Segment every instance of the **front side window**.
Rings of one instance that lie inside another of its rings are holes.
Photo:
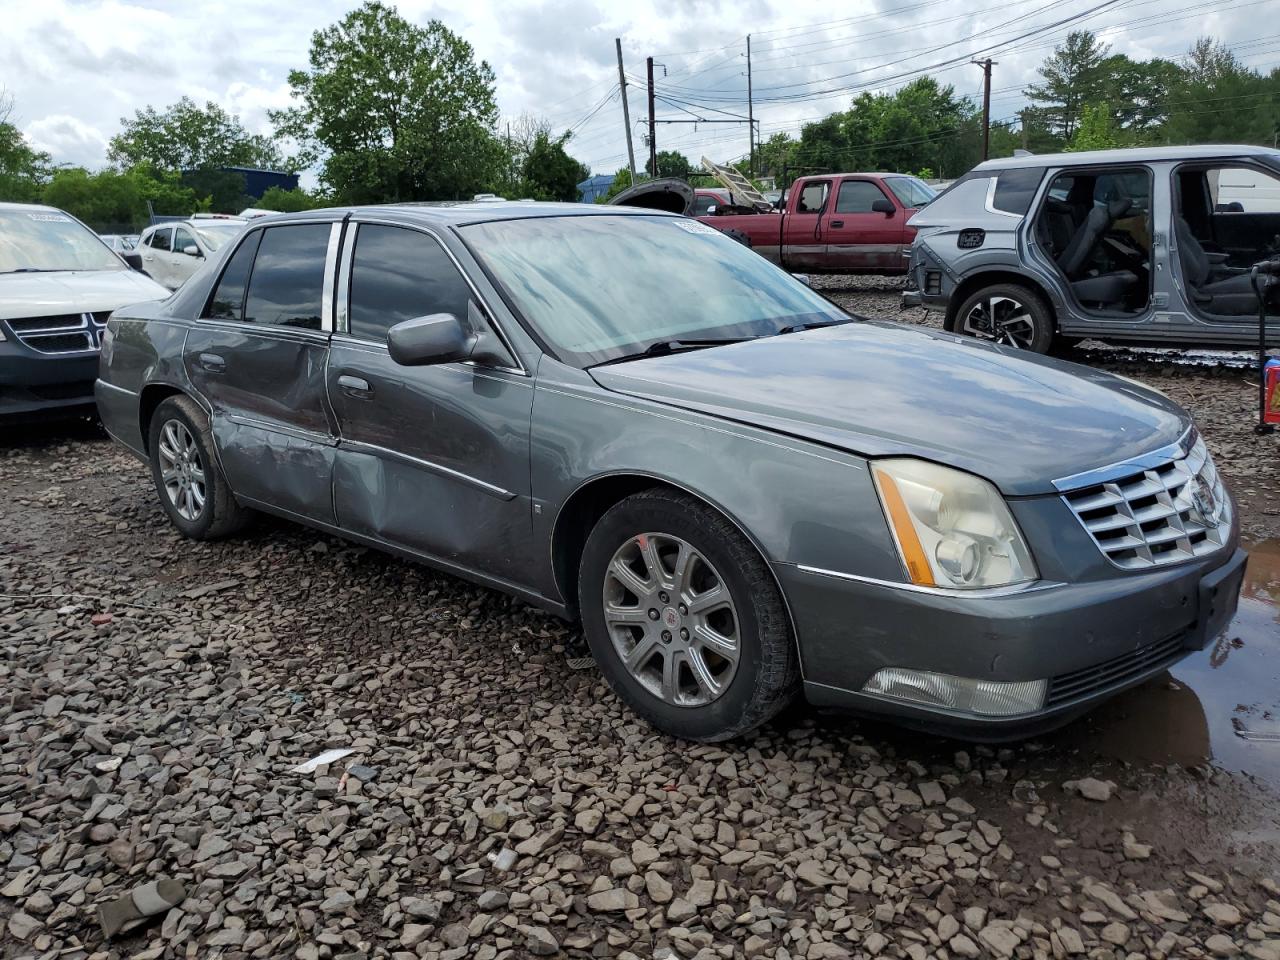
[[[937,191],[916,177],[894,177],[885,179],[886,184],[895,195],[903,206],[909,209],[919,209],[931,202],[937,195]]]
[[[243,320],[244,299],[252,266],[263,231],[257,231],[248,237],[232,255],[218,283],[205,314],[206,318],[239,321]]]
[[[156,250],[168,252],[171,248],[172,228],[166,227],[158,229],[153,233],[148,241],[148,245]]]
[[[0,211],[0,274],[33,271],[87,271],[128,269],[124,263],[93,233],[69,215],[48,209],[18,207]]]
[[[809,182],[804,186],[798,199],[797,212],[804,213],[816,213],[821,211],[825,205],[830,186],[829,181]]]
[[[389,328],[403,321],[436,313],[449,313],[467,323],[472,291],[439,242],[429,235],[405,228],[363,223],[358,229],[352,260],[348,320],[349,332],[354,336],[384,341]]]
[[[852,214],[873,212],[874,201],[887,199],[877,185],[869,181],[851,181],[843,181],[840,187],[835,212]]]
[[[320,223],[272,227],[264,229],[252,271],[245,302],[244,321],[257,324],[321,330],[322,294],[330,224]]]
[[[224,224],[214,223],[204,223],[194,228],[204,242],[205,247],[211,251],[217,251],[226,243],[238,236],[243,229],[243,224],[239,223]]]
[[[531,328],[566,361],[586,366],[631,355],[661,341],[676,339],[715,339],[771,336],[798,324],[846,322],[849,316],[805,285],[751,250],[700,221],[642,214],[526,218],[467,225],[459,232]]]
[[[195,240],[190,231],[182,227],[177,227],[175,231],[174,248],[175,252],[184,253],[188,253],[188,248],[194,248],[198,254],[198,247]]]

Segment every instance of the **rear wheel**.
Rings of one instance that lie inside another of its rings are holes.
[[[957,333],[1043,354],[1048,352],[1054,341],[1054,322],[1051,310],[1041,297],[1027,287],[1010,283],[981,288],[966,299],[957,311],[954,328]]]
[[[162,401],[152,416],[149,434],[149,446],[153,479],[163,507],[174,525],[187,537],[202,540],[218,539],[240,530],[249,519],[250,513],[236,502],[217,463],[209,421],[203,410],[189,397],[177,394]]]
[[[610,508],[590,534],[580,564],[579,597],[585,634],[593,655],[615,694],[660,731],[691,740],[715,741],[738,737],[765,722],[793,699],[800,683],[793,642],[781,595],[760,554],[726,518],[690,496],[657,488],[631,497]]]

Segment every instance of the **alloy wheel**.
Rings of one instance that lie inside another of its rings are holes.
[[[980,300],[971,308],[963,319],[962,332],[983,339],[1024,349],[1031,349],[1035,339],[1035,322],[1027,306],[1014,298],[1005,296],[992,296]]]
[[[668,704],[684,707],[705,706],[724,694],[736,673],[741,651],[740,621],[728,585],[711,563],[689,543],[673,535],[649,532],[632,537],[616,551],[606,570],[603,587],[604,617],[612,643],[625,669],[648,691]]]
[[[161,428],[158,449],[162,483],[171,503],[183,519],[195,521],[203,510],[207,494],[205,473],[198,446],[188,427],[181,420],[169,419]]]

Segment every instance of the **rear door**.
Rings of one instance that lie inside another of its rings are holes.
[[[187,335],[183,361],[190,380],[211,409],[214,436],[226,478],[237,497],[299,517],[334,523],[331,482],[337,436],[326,395],[324,379],[331,325],[332,283],[340,226],[326,221],[271,226],[249,232],[230,256],[199,321]]]
[[[479,296],[441,241],[427,231],[389,223],[364,222],[350,225],[342,259],[351,265],[338,292],[338,325],[329,359],[328,390],[341,434],[333,489],[338,521],[346,529],[499,578],[514,580],[525,578],[531,532],[528,435],[533,396],[531,379],[512,357],[511,366],[483,365],[470,361],[403,367],[389,357],[386,331],[401,321],[436,313],[452,313],[477,332],[499,334]]]
[[[788,269],[798,268],[821,269],[826,267],[827,244],[824,221],[830,202],[832,180],[816,177],[799,182],[792,189],[798,192],[793,210],[784,218],[782,263]]]
[[[876,180],[846,177],[840,183],[833,211],[828,220],[827,232],[829,265],[833,268],[852,271],[901,270],[903,265],[902,253],[905,224],[904,210]],[[893,208],[892,214],[872,209],[877,201],[888,202]]]

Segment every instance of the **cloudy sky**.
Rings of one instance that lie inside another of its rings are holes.
[[[1014,116],[1023,102],[1019,91],[1066,31],[1084,26],[1101,34],[1115,50],[1137,57],[1181,57],[1197,35],[1211,34],[1233,45],[1246,63],[1264,69],[1280,64],[1280,0],[860,0],[837,4],[812,0],[545,0],[401,0],[399,12],[417,23],[436,17],[466,38],[496,71],[498,101],[505,116],[535,113],[574,133],[571,152],[600,173],[626,164],[614,38],[622,37],[627,73],[642,84],[628,88],[639,157],[646,55],[656,57],[660,118],[732,119],[746,113],[745,34],[752,34],[753,81],[762,138],[839,109],[859,90],[893,89],[926,67],[963,94],[979,94],[981,71],[966,61],[973,55],[994,57],[992,119]],[[267,110],[288,105],[287,70],[305,65],[311,32],[340,18],[357,0],[310,0],[306,4],[235,0],[188,4],[164,0],[0,0],[0,85],[14,101],[14,118],[33,143],[61,162],[97,167],[105,163],[105,145],[124,117],[149,103],[161,108],[183,96],[219,102],[255,131],[270,132]],[[746,154],[745,124],[659,125],[658,147],[726,160]]]

